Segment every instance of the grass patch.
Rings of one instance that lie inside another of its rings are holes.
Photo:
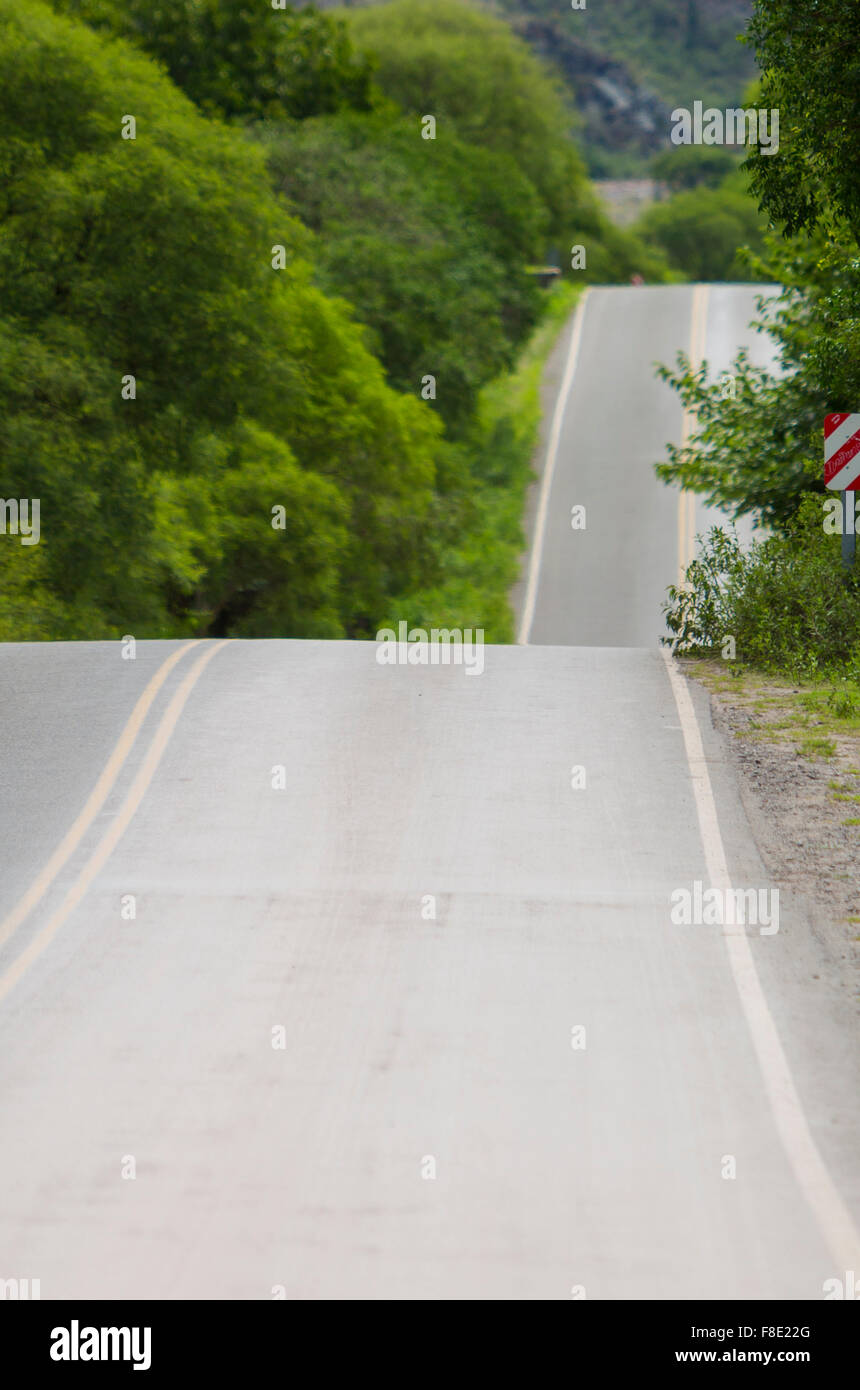
[[[855,697],[860,702],[860,684],[845,679],[822,676],[793,680],[749,667],[745,668],[745,683],[741,688],[727,680],[722,662],[704,655],[682,657],[684,668],[703,683],[714,694],[727,697],[737,707],[748,711],[751,716],[747,728],[735,730],[735,738],[791,744],[800,755],[812,759],[831,759],[841,750],[854,759],[860,751],[860,717],[855,712]],[[846,780],[860,777],[860,768],[851,765],[839,768],[839,779],[831,781],[829,788],[835,799],[852,798],[857,786]]]
[[[531,462],[537,443],[541,418],[541,383],[546,362],[581,293],[581,287],[562,281],[548,295],[544,314],[513,370],[486,385],[481,391],[474,430],[466,444],[470,468],[476,481],[471,506],[472,526],[444,555],[444,581],[434,588],[409,597],[408,610],[414,626],[484,627],[486,642],[509,643],[516,639],[509,594],[519,575],[520,560],[525,546],[523,518],[528,487],[533,478]]]
[[[836,744],[831,738],[821,737],[803,739],[800,744],[800,751],[806,757],[812,759],[820,758],[827,759],[834,757],[836,753]]]

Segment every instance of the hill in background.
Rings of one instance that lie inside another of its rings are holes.
[[[671,110],[678,105],[690,107],[696,99],[721,107],[737,104],[756,72],[751,48],[736,41],[745,28],[752,8],[750,0],[593,0],[584,11],[574,11],[557,0],[496,0],[480,7],[502,13],[542,57],[554,63],[573,92],[583,124],[578,137],[592,177],[644,174],[651,157],[667,145]],[[320,8],[361,8],[381,0],[321,0]]]

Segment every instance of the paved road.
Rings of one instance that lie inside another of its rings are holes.
[[[769,341],[750,328],[758,295],[773,291],[765,286],[686,286],[591,289],[581,310],[581,324],[572,323],[557,349],[553,382],[565,405],[540,537],[538,577],[534,577],[532,603],[527,605],[525,583],[517,595],[520,614],[528,606],[527,635],[530,643],[611,646],[651,646],[665,630],[661,610],[667,586],[679,578],[679,538],[686,561],[692,558],[692,537],[730,519],[689,496],[689,515],[679,511],[679,495],[656,480],[653,464],[664,458],[666,441],[680,442],[684,414],[676,393],[655,377],[655,363],[673,364],[680,349],[697,361],[707,360],[713,377],[727,372],[739,347],[746,347],[754,364],[773,367]],[[571,527],[573,507],[585,507],[585,529]],[[576,367],[565,392],[564,368]],[[749,526],[741,524],[739,534],[749,536]]]
[[[828,942],[811,937],[801,907],[785,901],[776,936],[671,923],[669,893],[722,877],[721,853],[737,886],[767,886],[726,759],[698,696],[675,690],[657,648],[605,644],[597,627],[575,633],[560,623],[552,644],[488,649],[480,678],[459,667],[380,667],[371,644],[297,642],[141,643],[132,662],[113,644],[1,646],[0,872],[0,1278],[40,1278],[42,1297],[287,1298],[571,1298],[821,1297],[823,1281],[842,1276],[855,1249],[845,1202],[857,1212],[857,1116],[852,1017]],[[638,316],[652,291],[600,291],[580,361],[589,364],[612,314]],[[629,334],[611,371],[653,427],[643,381],[649,362],[628,351]],[[549,640],[549,599],[571,554],[546,543],[538,617]],[[655,557],[677,542],[677,501],[648,514],[665,537],[644,542]],[[667,291],[654,330],[689,321],[689,291]],[[631,589],[629,607],[649,622],[640,597]]]

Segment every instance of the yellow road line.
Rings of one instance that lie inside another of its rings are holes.
[[[209,648],[198,658],[174,694],[160,722],[147,752],[134,778],[124,803],[60,906],[27,948],[0,977],[0,1000],[6,997],[28,968],[45,950],[73,910],[81,900],[123,835],[143,799],[190,693],[206,665],[228,641],[224,640]],[[176,655],[176,659],[188,648],[184,647]]]
[[[678,503],[678,586],[683,587],[686,569],[695,557],[695,494],[688,491],[680,491]],[[707,283],[694,286],[691,314],[689,355],[692,372],[700,367],[705,351],[709,289]],[[696,418],[694,411],[688,409],[684,411],[680,445],[685,447],[692,435]]]
[[[153,676],[138,700],[110,757],[80,813],[59,845],[32,884],[0,925],[0,946],[8,939],[41,899],[73,853],[105,803],[133,747],[145,719],[159,691],[170,672],[180,659],[202,639],[197,639],[182,646],[166,659]]]

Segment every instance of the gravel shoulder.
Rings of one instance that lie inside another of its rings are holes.
[[[817,932],[857,987],[860,962],[860,712],[852,705],[850,695],[825,684],[772,678],[721,661],[685,659],[680,663],[687,676],[702,683],[710,693],[712,721],[730,748],[738,770],[744,806],[764,862],[774,881],[804,898]]]

